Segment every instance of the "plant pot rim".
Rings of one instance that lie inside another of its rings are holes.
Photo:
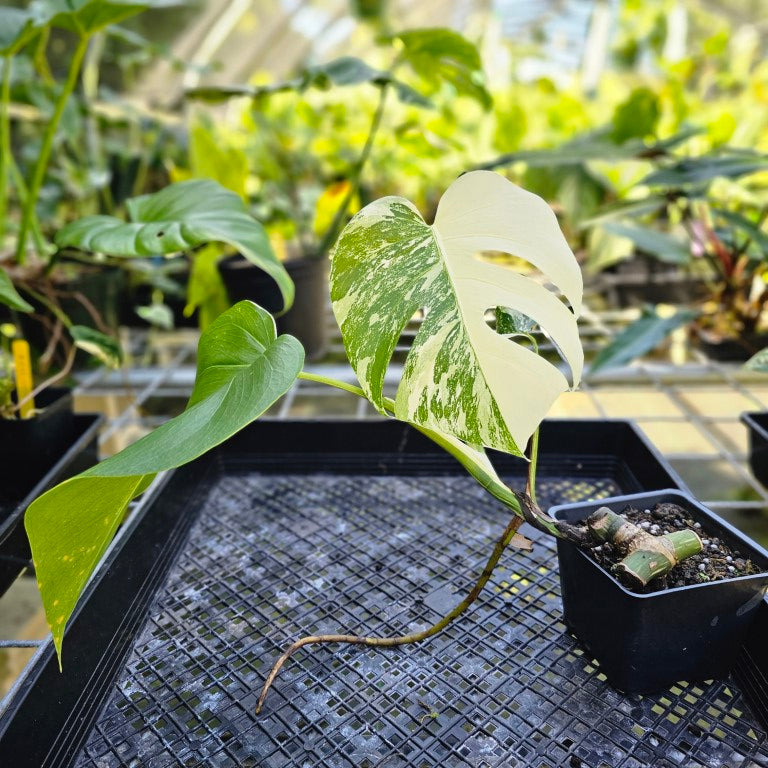
[[[702,504],[693,495],[678,489],[671,488],[611,497],[603,499],[558,505],[553,507],[549,511],[550,516],[560,519],[557,514],[593,505],[609,506],[613,503],[624,505],[650,497],[671,496],[694,506],[708,518],[716,517],[715,523],[723,528],[729,535],[738,540],[741,545],[757,555],[765,561],[762,566],[765,570],[760,573],[670,588],[647,593],[637,593],[628,589],[582,549],[573,545],[578,550],[578,554],[613,581],[622,592],[633,599],[646,600],[724,584],[746,582],[763,578],[768,571],[768,551],[759,544]],[[763,594],[760,599],[766,599]]]
[[[739,418],[742,423],[759,434],[763,439],[768,440],[768,411],[751,411],[747,412],[742,412]],[[760,420],[766,419],[766,425],[763,425]]]

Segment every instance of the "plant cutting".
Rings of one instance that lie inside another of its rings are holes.
[[[316,643],[337,642],[386,647],[416,642],[437,633],[473,604],[507,546],[531,547],[517,531],[523,522],[582,548],[609,544],[616,550],[616,574],[641,590],[702,550],[702,541],[683,514],[683,529],[653,532],[622,518],[615,510],[599,509],[585,520],[558,519],[543,512],[535,498],[539,424],[557,395],[579,382],[583,360],[577,327],[582,287],[580,271],[547,203],[496,174],[482,171],[464,174],[443,195],[433,224],[429,226],[410,202],[397,196],[380,199],[359,212],[343,231],[332,255],[331,299],[360,387],[302,371],[304,353],[295,338],[276,334],[272,316],[251,302],[241,302],[222,314],[201,337],[195,386],[187,410],[120,453],[41,496],[28,508],[26,519],[42,598],[60,660],[65,626],[90,575],[107,548],[131,500],[146,489],[156,473],[185,464],[221,442],[258,417],[299,378],[328,384],[367,398],[383,414],[410,424],[455,457],[493,497],[513,513],[473,589],[457,607],[431,628],[399,637],[371,638],[340,634],[301,638],[278,661],[265,683],[261,702],[283,663],[300,648]],[[383,395],[383,378],[402,326],[421,308],[426,318],[409,353],[395,399]],[[484,449],[501,450],[530,461],[526,488],[512,489],[500,479]],[[483,259],[484,252],[508,251],[541,269],[558,294],[537,281]],[[537,354],[532,322],[552,338],[570,369],[571,380]],[[489,322],[488,311],[496,313],[496,328]]]

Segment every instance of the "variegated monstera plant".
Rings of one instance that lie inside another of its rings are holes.
[[[558,395],[579,382],[584,360],[576,324],[583,292],[580,270],[547,203],[494,173],[482,171],[461,176],[444,194],[431,226],[405,198],[381,198],[358,213],[342,232],[332,255],[331,294],[333,306],[359,387],[303,372],[303,350],[295,338],[276,335],[273,317],[254,304],[242,301],[220,316],[200,338],[196,384],[186,410],[122,452],[47,492],[28,508],[26,519],[41,595],[60,659],[64,628],[87,581],[111,541],[131,499],[146,489],[156,473],[189,462],[253,421],[291,387],[297,377],[319,381],[368,398],[381,413],[409,423],[454,455],[492,495],[514,512],[473,591],[453,611],[429,630],[392,639],[337,635],[302,638],[285,652],[268,677],[258,707],[284,661],[302,646],[318,642],[346,642],[386,647],[421,640],[439,631],[472,604],[507,545],[531,546],[516,530],[524,520],[549,533],[581,543],[606,535],[600,527],[577,527],[550,519],[535,503],[536,444],[539,424]],[[384,376],[402,329],[418,311],[424,320],[410,350],[394,401],[383,395]],[[483,449],[492,448],[531,458],[526,490],[511,489],[500,480]],[[664,555],[655,559],[668,569],[681,557],[701,547],[695,533],[670,534],[661,548],[640,530],[645,546]],[[569,376],[539,356],[531,330],[536,326],[555,343],[569,369]],[[549,285],[482,257],[487,252],[506,252],[539,269]],[[495,313],[495,327],[487,321]]]

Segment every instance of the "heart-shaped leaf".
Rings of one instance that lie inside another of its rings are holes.
[[[238,251],[253,264],[267,272],[276,282],[283,297],[285,310],[289,308],[293,300],[293,284],[284,267],[274,255],[267,235],[261,224],[249,214],[241,197],[211,180],[194,179],[173,184],[156,193],[131,199],[127,203],[130,221],[126,222],[111,216],[88,216],[67,225],[57,233],[55,240],[58,247],[74,247],[121,257],[143,257],[189,250],[211,242],[225,243]]]
[[[46,615],[59,653],[67,622],[91,574],[108,547],[131,499],[144,490],[156,473],[190,462],[229,437],[257,418],[291,387],[302,367],[305,353],[296,339],[285,334],[277,338],[273,316],[250,302],[240,302],[221,315],[200,338],[196,387],[185,411],[121,452],[42,495],[28,507],[25,520]]]
[[[0,303],[18,311],[27,313],[31,312],[35,309],[19,295],[7,273],[0,267]]]
[[[433,226],[427,225],[414,207],[404,198],[388,197],[372,203],[355,216],[341,234],[332,257],[331,298],[349,358],[367,396],[383,411],[383,378],[401,331],[417,310],[425,309],[425,318],[409,352],[395,402],[396,417],[457,437],[467,442],[519,454],[557,396],[569,386],[560,370],[530,350],[500,336],[485,322],[485,311],[499,306],[514,309],[535,321],[553,339],[571,368],[574,385],[579,382],[583,361],[576,320],[581,305],[582,283],[580,269],[559,228],[553,212],[543,200],[494,173],[479,170],[460,177],[442,196]],[[477,258],[479,251],[506,251],[537,266],[571,303],[572,311],[552,292],[539,283],[512,270]]]

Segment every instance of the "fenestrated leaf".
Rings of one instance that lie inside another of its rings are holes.
[[[697,316],[698,312],[683,309],[670,316],[660,316],[655,309],[645,307],[640,318],[629,325],[608,345],[601,350],[590,367],[590,373],[606,368],[624,365],[654,349],[670,334],[679,327],[690,322]]]
[[[7,273],[0,267],[0,303],[18,311],[27,313],[32,312],[34,308],[19,295]]]
[[[768,373],[768,347],[753,355],[744,365],[744,368],[750,370],[764,373]]]
[[[417,310],[425,309],[425,318],[409,352],[397,394],[395,416],[459,438],[473,445],[484,445],[518,454],[557,396],[569,386],[561,371],[529,350],[499,335],[485,323],[485,311],[499,306],[512,308],[532,318],[554,341],[571,367],[574,384],[579,380],[583,359],[576,322],[581,303],[582,281],[578,265],[546,203],[497,174],[481,171],[462,175],[442,196],[433,227],[426,224],[416,209],[404,198],[388,197],[372,203],[355,216],[341,234],[332,258],[331,298],[350,361],[367,396],[383,411],[382,390],[384,375],[401,331]],[[542,285],[505,267],[475,258],[478,251],[504,251],[525,259],[543,271],[572,304],[573,311]]]
[[[648,228],[635,225],[622,224],[617,222],[603,223],[603,229],[614,235],[629,239],[643,252],[655,257],[661,262],[680,265],[689,263],[691,259],[690,247],[670,235]]]
[[[90,327],[78,325],[69,327],[69,332],[75,342],[75,346],[92,355],[109,367],[118,367],[122,361],[122,351],[117,341],[113,338]]]
[[[249,214],[241,197],[213,181],[194,179],[173,184],[156,193],[131,199],[126,204],[131,222],[125,222],[115,217],[102,215],[85,217],[66,226],[57,233],[55,240],[59,247],[74,247],[121,257],[143,257],[189,250],[211,242],[224,243],[234,248],[252,263],[266,272],[275,280],[282,294],[286,310],[293,303],[293,284],[284,267],[274,255],[267,235],[261,224]]]
[[[130,500],[143,490],[156,473],[185,464],[219,444],[257,418],[291,387],[303,365],[303,349],[295,338],[285,335],[277,337],[273,318],[266,311],[249,302],[240,302],[218,318],[200,340],[195,388],[187,410],[121,452],[42,495],[26,510],[25,524],[30,541],[44,607],[59,655],[66,624],[90,575],[109,544]]]

